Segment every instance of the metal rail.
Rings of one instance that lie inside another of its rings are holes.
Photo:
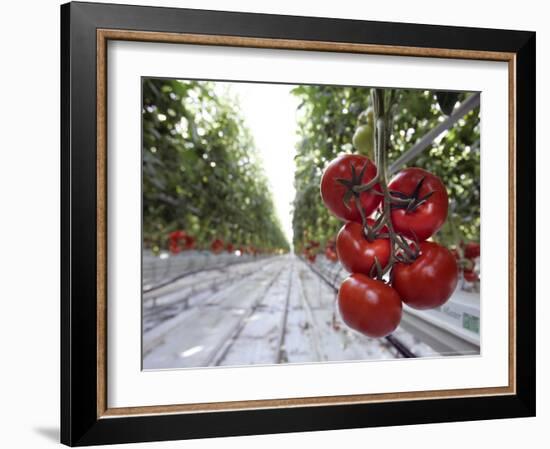
[[[239,261],[228,263],[224,263],[210,267],[206,267],[197,269],[179,274],[173,277],[152,286],[146,289],[143,289],[142,293],[149,293],[155,290],[159,289],[188,276],[203,272],[219,270],[223,268],[250,263],[257,262],[257,260],[245,260],[243,261]]]
[[[298,276],[297,279],[299,287],[299,291],[300,297],[304,312],[307,318],[307,322],[311,325],[311,338],[312,348],[316,356],[319,361],[327,361],[321,348],[322,347],[319,334],[319,326],[305,291],[304,286],[302,279]]]
[[[227,353],[226,348],[228,351],[234,342],[234,338],[235,332],[240,332],[244,326],[247,317],[254,312],[265,296],[259,294],[252,304],[246,308],[247,312],[238,320],[225,337],[222,338],[214,350],[213,349],[204,366],[213,366],[219,364],[223,358]],[[161,332],[151,337],[149,333],[147,344],[143,343],[143,355],[144,357],[153,351],[156,346],[164,340],[165,336],[176,328],[181,325],[181,320],[178,319],[179,313],[183,311],[181,307],[177,310],[171,322],[168,320],[160,321],[149,330],[158,329],[159,324],[164,327]],[[266,270],[265,266],[258,270],[248,271],[245,277],[241,277],[231,285],[238,286],[243,282],[262,271]],[[266,287],[266,290],[270,288],[279,277],[283,269],[279,269],[273,276]],[[177,307],[185,300],[189,297],[169,305]],[[199,291],[193,294],[196,295],[201,293]]]
[[[183,296],[168,303],[159,305],[154,305],[142,308],[142,317],[144,327],[147,320],[148,327],[147,332],[163,322],[169,320],[172,316],[176,315],[187,308],[187,304],[195,297],[207,291],[220,288],[222,286],[230,285],[244,281],[259,272],[256,267],[245,272],[233,274],[228,277],[222,277],[214,280],[213,284],[211,280],[202,281],[198,284],[194,284]],[[156,298],[150,298],[146,301],[153,301],[153,304]],[[149,326],[150,322],[155,322],[154,326]],[[169,312],[171,316],[162,315]],[[238,265],[241,263],[229,265],[232,266]],[[205,283],[208,286],[202,287]]]
[[[475,93],[462,102],[458,108],[445,120],[428,132],[407,151],[391,164],[388,170],[390,175],[394,173],[407,163],[413,159],[423,151],[443,132],[450,128],[461,118],[476,107],[480,105],[480,93]]]
[[[257,270],[251,270],[244,273],[237,273],[239,274],[213,281],[209,279],[193,284],[193,286],[188,289],[182,297],[161,305],[155,304],[156,297],[147,299],[148,302],[153,302],[153,305],[143,308],[143,318],[149,318],[158,313],[161,313],[171,308],[176,307],[200,294],[210,290],[217,289],[221,286],[232,283],[236,281],[244,280],[255,274]],[[200,284],[200,288],[196,287]],[[206,285],[205,288],[201,286]]]
[[[284,363],[283,361],[286,356],[286,352],[283,348],[285,343],[285,337],[288,319],[288,310],[290,305],[290,301],[292,282],[295,266],[294,261],[292,261],[291,267],[289,271],[289,277],[285,302],[283,315],[281,321],[280,328],[280,332],[278,338],[277,353],[276,364]]]
[[[260,294],[256,300],[247,310],[229,333],[227,339],[222,339],[218,347],[212,351],[211,357],[207,360],[206,366],[219,366],[225,358],[233,345],[237,340],[246,325],[248,320],[255,312],[266,296]],[[283,267],[274,275],[265,289],[265,292],[268,292],[282,274],[284,267]]]

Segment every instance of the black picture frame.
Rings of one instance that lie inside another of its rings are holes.
[[[319,18],[87,3],[78,2],[61,5],[61,338],[61,442],[70,446],[323,430],[535,416],[535,91],[535,32]],[[97,184],[97,33],[99,29],[128,30],[340,43],[422,48],[513,53],[515,57],[515,155],[516,203],[516,293],[518,300],[515,309],[516,342],[515,369],[516,390],[514,394],[315,406],[286,407],[191,413],[172,413],[132,416],[105,417],[98,414],[98,322],[97,299],[98,295]]]

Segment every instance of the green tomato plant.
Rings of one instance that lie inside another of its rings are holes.
[[[168,235],[175,230],[183,230],[196,239],[196,248],[208,248],[216,238],[235,247],[252,247],[266,251],[289,251],[289,246],[276,215],[272,198],[250,133],[244,124],[234,101],[215,91],[215,86],[211,82],[156,79],[144,79],[142,113],[143,139],[143,246],[157,252],[168,247]]]

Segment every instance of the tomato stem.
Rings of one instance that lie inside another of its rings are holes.
[[[355,194],[354,198],[355,200],[356,206],[361,216],[363,227],[363,228],[368,227],[366,214],[360,202],[360,198],[359,194]]]
[[[395,231],[391,218],[391,211],[393,207],[411,207],[412,201],[408,199],[398,198],[389,190],[387,177],[388,173],[388,154],[390,143],[391,122],[390,115],[396,92],[391,88],[388,93],[385,89],[371,89],[371,96],[374,110],[375,136],[375,161],[378,171],[377,177],[383,196],[381,221],[386,225],[391,250],[388,262],[382,270],[378,270],[378,276],[380,280],[389,272],[395,263],[412,263],[418,256],[419,248],[417,243],[411,248],[406,239]]]
[[[373,107],[374,125],[374,154],[377,173],[375,177],[366,184],[360,185],[344,180],[340,181],[350,188],[350,196],[352,195],[361,217],[364,236],[367,240],[372,241],[377,238],[389,238],[391,250],[389,259],[385,267],[382,267],[377,258],[371,270],[370,276],[381,280],[391,269],[395,263],[411,263],[419,256],[419,245],[417,241],[411,243],[400,234],[395,232],[391,218],[391,208],[399,208],[414,209],[431,194],[431,192],[423,198],[418,198],[418,192],[423,182],[420,182],[414,196],[409,198],[401,198],[396,193],[389,190],[387,177],[388,173],[388,152],[390,143],[391,119],[390,114],[395,98],[396,93],[394,89],[371,89],[371,96]],[[362,192],[372,189],[376,183],[380,186],[380,192],[372,190],[373,194],[377,194],[383,196],[381,212],[374,224],[370,226],[364,209],[360,201],[360,196]],[[353,167],[353,177],[355,180],[355,168]],[[382,231],[385,226],[388,231]]]
[[[390,216],[391,211],[392,199],[387,184],[387,158],[389,138],[389,123],[385,99],[385,89],[371,89],[371,96],[374,110],[375,136],[375,143],[374,147],[375,161],[378,172],[379,185],[383,195],[382,210],[383,221],[388,229],[388,236],[391,248],[390,257],[387,264],[382,270],[377,270],[379,279],[382,280],[383,276],[391,269],[396,260],[396,253],[395,249],[398,244],[397,239]]]

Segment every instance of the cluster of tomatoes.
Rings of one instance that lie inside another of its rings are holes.
[[[321,246],[319,242],[314,240],[309,240],[304,247],[302,252],[305,258],[311,263],[315,263],[317,255],[322,251],[320,247]],[[338,261],[336,250],[336,243],[334,239],[330,239],[325,245],[324,254],[327,259],[332,262]]]
[[[326,244],[324,254],[325,252],[325,256],[329,261],[333,262],[337,262],[338,260],[337,252],[336,247],[336,242],[334,239],[330,239]]]
[[[329,163],[323,174],[320,187],[322,200],[331,213],[345,222],[336,239],[336,254],[342,265],[351,275],[341,284],[338,295],[338,303],[342,318],[348,326],[370,337],[383,337],[394,331],[400,323],[402,312],[402,302],[418,309],[434,308],[444,304],[455,290],[458,278],[458,267],[456,259],[448,249],[438,244],[427,240],[439,230],[446,220],[448,209],[448,196],[445,186],[437,176],[421,168],[411,167],[401,171],[386,185],[379,184],[376,166],[365,156],[348,154],[339,157]]]
[[[319,247],[320,247],[320,243],[317,241],[313,240],[309,240],[306,244],[303,249],[303,254],[306,259],[311,263],[315,263]]]
[[[219,254],[225,250],[225,245],[223,241],[218,238],[213,240],[210,246],[211,251],[215,254]]]
[[[175,230],[177,231],[170,232],[168,236],[168,246],[170,253],[176,255],[185,250],[196,249],[196,239],[183,230]],[[242,246],[236,247],[232,242],[225,243],[221,238],[215,238],[209,246],[210,251],[215,254],[220,254],[225,251],[229,253],[233,253],[238,250],[241,255],[247,254],[252,255],[257,255],[266,252],[251,245],[247,246]]]
[[[476,269],[476,261],[480,256],[480,245],[476,242],[469,242],[467,243],[461,242],[459,248],[453,249],[452,252],[461,268],[464,280],[471,283],[475,283],[479,282],[479,275]]]
[[[215,254],[219,254],[225,251],[229,253],[233,253],[239,250],[239,254],[244,255],[244,254],[255,255],[262,254],[264,251],[253,246],[240,246],[236,247],[232,242],[224,243],[222,239],[217,238],[211,243],[210,247],[211,251]]]
[[[169,249],[172,254],[179,254],[183,250],[189,250],[195,248],[195,239],[182,230],[177,230],[169,233]]]

